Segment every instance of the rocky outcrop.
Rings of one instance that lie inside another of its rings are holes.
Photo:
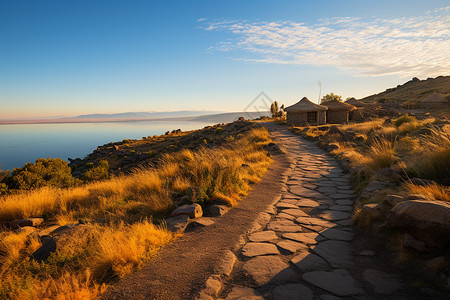
[[[444,248],[450,245],[450,204],[440,201],[416,200],[412,200],[398,203],[390,212],[387,219],[390,225],[403,231],[413,237],[413,238],[423,242],[430,248]]]

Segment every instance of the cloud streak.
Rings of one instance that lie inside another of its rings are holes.
[[[223,31],[232,33],[231,40],[222,42],[211,48],[218,50],[230,52],[234,59],[266,63],[310,65],[319,66],[331,66],[364,76],[376,76],[396,74],[402,76],[429,76],[446,75],[450,70],[450,6],[427,13],[423,16],[419,17],[384,19],[379,18],[367,19],[344,17],[318,20],[316,24],[310,25],[290,21],[268,22],[233,21],[212,22],[205,24],[204,29],[211,31]],[[244,50],[244,56],[236,56],[232,53],[237,50]]]

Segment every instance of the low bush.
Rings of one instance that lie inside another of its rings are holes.
[[[394,123],[394,124],[396,127],[400,127],[402,124],[406,123],[417,122],[417,119],[415,117],[411,116],[407,115],[409,114],[404,114],[404,115],[397,119]]]

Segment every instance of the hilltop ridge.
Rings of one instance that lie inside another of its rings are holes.
[[[400,102],[418,102],[424,98],[434,93],[437,93],[445,96],[450,94],[450,76],[439,76],[435,78],[429,78],[425,80],[421,80],[415,77],[402,85],[397,85],[397,87],[387,89],[383,92],[362,98],[360,101],[367,103],[391,101]]]

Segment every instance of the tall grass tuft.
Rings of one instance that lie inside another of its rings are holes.
[[[450,202],[450,188],[447,186],[445,186],[437,184],[425,185],[426,186],[419,185],[415,185],[411,183],[407,183],[406,187],[409,192],[413,194],[418,194],[425,195],[432,200]]]
[[[396,154],[394,146],[394,143],[384,138],[379,138],[374,140],[368,151],[367,156],[367,165],[373,170],[378,170],[384,168],[388,168],[392,166],[396,160]]]
[[[411,172],[421,178],[430,179],[445,185],[450,185],[450,133],[439,127],[431,127],[429,135],[423,135],[423,144],[422,151],[420,155],[420,159],[417,160],[409,170]]]

